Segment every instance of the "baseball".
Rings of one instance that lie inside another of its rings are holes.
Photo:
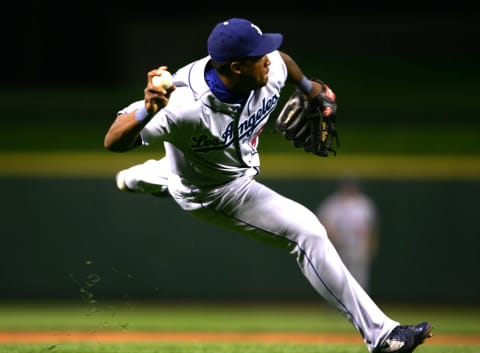
[[[157,87],[161,87],[165,89],[169,89],[173,84],[173,78],[170,72],[169,72],[165,70],[159,70],[159,74],[152,77],[152,84]]]

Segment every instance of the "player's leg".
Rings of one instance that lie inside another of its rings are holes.
[[[230,183],[228,187],[217,189],[218,197],[206,207],[192,211],[193,215],[207,222],[238,231],[262,241],[268,241],[286,248],[296,259],[300,268],[310,283],[325,299],[339,310],[354,326],[362,336],[368,348],[373,351],[399,323],[387,317],[349,273],[329,239],[323,226],[312,212],[304,206],[279,194],[259,183],[245,178]]]
[[[350,256],[348,262],[348,263],[344,261],[347,267],[351,273],[364,290],[369,291],[369,274],[370,270],[369,263],[369,259],[365,258],[361,258],[360,256]]]
[[[158,196],[169,196],[167,187],[169,171],[168,161],[165,157],[159,160],[154,160],[152,159],[145,162],[120,171],[116,174],[116,183],[119,190],[124,191],[142,193],[149,193]]]

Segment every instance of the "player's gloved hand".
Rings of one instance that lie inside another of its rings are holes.
[[[320,109],[324,117],[334,122],[336,118],[337,107],[336,100],[336,95],[327,84],[320,80],[315,80],[322,84],[322,89],[319,95],[314,97],[315,103]]]
[[[333,143],[339,145],[337,132],[335,123],[337,107],[335,100],[335,94],[323,81],[312,79],[323,86],[314,88],[317,90],[313,97],[307,97],[297,89],[288,99],[277,118],[276,125],[286,139],[292,141],[295,147],[302,147],[306,152],[310,152],[318,156],[327,157],[330,153],[337,154],[333,147]]]

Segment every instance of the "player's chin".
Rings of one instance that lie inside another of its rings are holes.
[[[262,87],[266,85],[268,81],[268,76],[269,78],[268,74],[267,74],[263,76],[257,80],[257,85],[258,87]]]

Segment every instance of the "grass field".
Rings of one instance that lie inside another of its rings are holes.
[[[367,351],[360,338],[347,321],[333,309],[317,303],[268,303],[156,302],[145,303],[139,302],[116,301],[103,303],[0,302],[0,353],[68,352],[111,353],[135,352],[146,353],[201,353],[205,352],[220,353],[301,353],[320,352],[325,353],[359,353]],[[416,350],[420,353],[480,353],[480,307],[434,305],[430,306],[383,305],[384,312],[403,323],[415,323],[427,319],[434,325],[434,336]]]

